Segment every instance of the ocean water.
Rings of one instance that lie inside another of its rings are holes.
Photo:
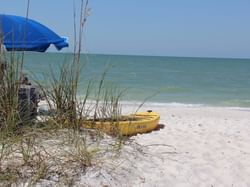
[[[122,100],[130,102],[142,102],[144,101],[156,103],[169,103],[216,106],[237,107],[250,107],[250,59],[230,59],[208,58],[172,57],[137,56],[115,55],[89,55],[81,55],[81,62],[84,66],[81,75],[81,79],[79,93],[84,95],[84,91],[89,80],[93,80],[94,82],[98,82],[105,71],[107,72],[105,80],[107,84],[113,84],[121,90],[126,89]],[[26,72],[34,74],[38,77],[45,72],[48,76],[52,70],[57,74],[61,65],[66,62],[69,62],[73,54],[53,53],[26,53],[24,66]]]

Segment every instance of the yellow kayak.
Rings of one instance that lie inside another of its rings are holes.
[[[89,120],[84,123],[83,127],[88,128],[98,129],[108,134],[115,135],[113,134],[126,135],[126,136],[133,135],[139,133],[144,133],[149,132],[155,129],[157,126],[159,122],[160,116],[158,113],[150,111],[146,111],[148,112],[142,112],[126,116],[122,116],[121,119],[117,120],[101,120],[93,121]]]

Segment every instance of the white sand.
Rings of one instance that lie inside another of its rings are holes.
[[[235,186],[239,187],[250,186],[250,110],[245,109],[201,107],[195,107],[161,105],[157,106],[144,106],[140,111],[151,109],[160,113],[161,117],[160,124],[164,124],[164,128],[147,134],[143,134],[132,137],[125,147],[122,150],[121,158],[114,158],[87,170],[87,174],[81,177],[80,185],[101,186],[105,185],[112,186],[168,186],[172,187],[177,186],[215,186]],[[127,107],[127,111],[131,111],[131,107]]]

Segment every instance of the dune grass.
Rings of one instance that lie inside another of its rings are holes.
[[[47,103],[48,103],[51,111],[55,111],[42,122],[36,121],[31,123],[28,119],[20,116],[20,104],[18,101],[18,96],[20,69],[16,60],[12,62],[8,62],[8,66],[5,71],[3,82],[1,83],[0,108],[1,113],[0,150],[0,185],[20,184],[23,183],[31,185],[38,184],[41,179],[45,179],[49,180],[51,173],[56,176],[57,182],[65,184],[72,184],[78,173],[85,171],[87,167],[93,167],[104,161],[100,155],[108,150],[110,155],[117,155],[122,144],[122,138],[117,136],[109,148],[101,146],[101,141],[105,135],[101,132],[97,130],[90,130],[82,128],[87,119],[102,119],[107,118],[117,120],[121,114],[121,109],[120,100],[124,92],[113,86],[105,83],[105,76],[106,72],[102,75],[100,80],[95,83],[91,79],[86,85],[85,92],[81,94],[83,97],[77,97],[78,91],[76,71],[82,68],[76,68],[77,64],[71,64],[71,62],[60,67],[60,73],[56,75],[55,73],[51,72],[51,77],[46,76],[49,85],[39,84]]]
[[[83,28],[87,18],[88,5],[88,1],[81,1],[81,13],[79,27],[79,42],[75,42],[75,51],[72,60],[59,67],[61,73],[57,74],[51,70],[49,78],[46,74],[47,84],[35,80],[43,94],[52,114],[42,121],[31,121],[28,114],[22,113],[22,111],[28,111],[24,107],[30,107],[29,103],[25,104],[21,104],[18,98],[18,94],[20,89],[19,79],[23,68],[23,59],[15,52],[8,53],[0,51],[0,63],[5,66],[0,72],[1,81],[0,82],[0,185],[3,186],[24,184],[30,186],[37,184],[43,179],[53,181],[59,184],[68,185],[72,185],[79,174],[85,172],[86,168],[95,166],[103,162],[101,155],[108,151],[110,155],[117,155],[122,146],[123,138],[118,134],[112,143],[106,147],[101,146],[101,141],[105,135],[101,132],[97,130],[82,129],[83,125],[87,119],[93,119],[93,122],[98,119],[111,119],[115,121],[121,116],[121,109],[120,100],[125,91],[121,90],[114,86],[110,86],[105,85],[105,77],[107,72],[105,70],[96,86],[92,79],[86,84],[84,93],[79,94],[83,96],[78,99],[79,90],[78,86],[81,78],[81,71],[83,67],[80,59]],[[94,87],[97,87],[96,93]],[[95,98],[90,96],[95,95]]]

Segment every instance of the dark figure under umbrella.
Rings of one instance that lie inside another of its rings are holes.
[[[4,44],[6,51],[28,51],[45,52],[49,47],[52,43],[58,51],[65,47],[68,47],[68,42],[67,44],[66,39],[59,36],[54,32],[47,27],[34,20],[19,16],[9,15],[0,14],[0,35],[1,39],[0,48]],[[37,108],[37,104],[39,100],[36,87],[29,83],[28,77],[20,77],[20,86],[18,94],[19,109],[20,115],[23,120],[29,120],[33,119],[36,114]],[[2,72],[2,64],[1,68],[0,77]]]

